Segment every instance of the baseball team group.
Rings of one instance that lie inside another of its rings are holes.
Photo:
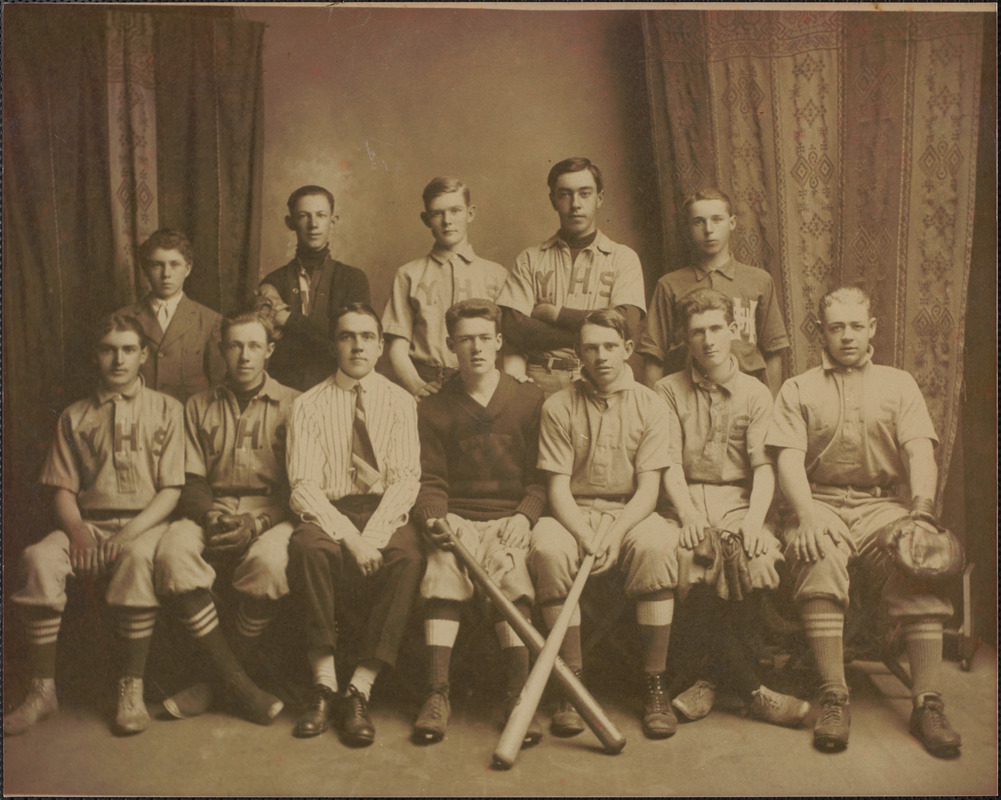
[[[871,300],[856,286],[831,287],[818,306],[822,365],[786,379],[782,351],[791,345],[768,271],[737,262],[728,241],[738,222],[727,194],[709,187],[680,208],[692,240],[692,264],[660,278],[648,307],[637,253],[597,230],[605,182],[598,166],[579,156],[553,165],[547,187],[560,229],[506,267],[477,256],[467,237],[476,212],[466,184],[438,177],[425,187],[421,219],[435,240],[429,253],[399,268],[382,316],[372,310],[366,273],[330,256],[335,197],[319,185],[292,192],[285,221],[298,240],[294,259],[267,275],[241,313],[226,318],[184,295],[194,251],[184,233],[161,228],[144,242],[138,255],[152,290],[140,301],[100,320],[91,334],[97,387],[61,414],[38,482],[51,499],[52,531],[24,550],[14,604],[26,634],[30,684],[26,698],[4,718],[4,733],[19,734],[58,711],[55,677],[57,646],[70,576],[99,587],[113,623],[118,682],[115,732],[134,735],[150,727],[142,680],[160,609],[179,620],[212,668],[163,703],[169,715],[186,719],[217,705],[259,725],[274,722],[284,703],[255,682],[262,633],[286,603],[301,622],[313,686],[292,735],[315,737],[334,725],[347,746],[375,741],[369,694],[381,671],[394,665],[412,619],[423,621],[426,689],[412,739],[426,745],[444,739],[450,715],[450,662],[462,619],[484,620],[499,643],[504,721],[517,711],[539,644],[520,623],[537,619],[558,637],[560,686],[548,729],[554,737],[579,735],[591,722],[583,704],[580,586],[599,574],[636,614],[642,733],[654,740],[673,736],[680,721],[707,717],[721,691],[738,695],[751,718],[792,728],[803,724],[812,704],[771,688],[744,633],[758,624],[762,597],[782,586],[793,599],[819,674],[813,744],[827,753],[847,747],[851,720],[842,643],[851,582],[885,564],[905,523],[948,537],[935,518],[936,434],[917,383],[908,372],[874,363]],[[901,631],[912,677],[910,732],[935,757],[958,757],[962,740],[945,717],[940,688],[943,624],[954,612],[943,582],[882,566],[869,594]],[[531,705],[519,746],[537,745],[544,727]],[[222,625],[215,597],[229,595],[235,611]],[[636,351],[643,358],[642,384],[628,362]],[[488,588],[502,597],[464,608]],[[386,349],[389,378],[374,369]]]

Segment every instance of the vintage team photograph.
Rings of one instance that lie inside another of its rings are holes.
[[[997,548],[997,12],[995,3],[452,3],[132,4],[7,2],[2,4],[3,794],[13,796],[984,796],[998,793]]]

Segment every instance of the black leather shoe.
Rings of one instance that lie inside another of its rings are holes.
[[[354,747],[364,747],[373,743],[375,736],[375,729],[368,712],[368,702],[358,689],[350,684],[346,694],[340,700],[340,723],[342,740],[344,744]]]
[[[319,684],[314,686],[309,707],[299,718],[293,731],[293,735],[300,738],[307,738],[319,735],[327,730],[329,716],[337,699],[334,691],[325,685]]]

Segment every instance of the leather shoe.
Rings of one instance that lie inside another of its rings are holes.
[[[928,752],[939,758],[956,758],[960,755],[961,736],[952,729],[944,713],[944,704],[941,698],[935,695],[925,695],[922,703],[913,709],[910,721],[910,732],[919,739]]]
[[[375,736],[375,729],[368,712],[368,700],[354,685],[350,685],[346,693],[340,700],[341,705],[340,716],[341,737],[344,744],[354,747],[364,747],[373,743]]]
[[[298,719],[292,734],[299,738],[307,738],[319,735],[327,730],[329,716],[336,700],[336,693],[326,685],[318,684],[313,687],[313,691],[309,707]]]

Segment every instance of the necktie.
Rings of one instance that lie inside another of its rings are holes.
[[[381,472],[379,472],[373,446],[367,428],[363,397],[360,384],[356,384],[353,388],[356,397],[353,427],[352,452],[352,464],[353,482],[361,493],[382,493],[383,489]]]
[[[166,303],[161,303],[157,310],[157,319],[162,331],[165,332],[168,324],[168,311]]]

